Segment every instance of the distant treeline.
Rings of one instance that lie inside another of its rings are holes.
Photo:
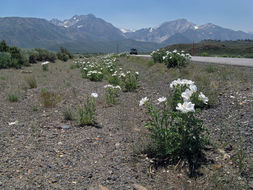
[[[55,62],[56,59],[63,60],[61,61],[66,61],[73,58],[73,56],[66,48],[60,47],[60,51],[56,53],[49,51],[45,49],[37,48],[29,50],[23,50],[17,47],[12,47],[8,46],[4,40],[0,42],[0,69],[4,68],[8,68],[12,67],[17,69],[22,67],[23,66],[28,66],[32,64],[36,63],[40,61],[46,61]]]

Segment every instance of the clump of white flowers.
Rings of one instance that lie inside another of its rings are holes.
[[[162,63],[163,61],[168,68],[175,67],[182,67],[184,66],[190,61],[191,57],[189,53],[185,53],[184,51],[179,51],[175,49],[176,50],[170,51],[161,50],[153,51],[151,54],[151,55],[155,63],[158,62]]]
[[[96,98],[98,97],[98,94],[96,93],[91,93],[91,97]]]
[[[200,107],[204,107],[199,104],[203,104],[207,105],[208,103],[208,97],[205,96],[202,92],[198,93],[197,91],[197,87],[193,81],[185,79],[179,79],[172,81],[170,84],[170,88],[178,92],[176,93],[174,93],[174,106],[176,105],[175,109],[180,111],[184,113],[190,112],[194,112],[195,110],[194,108],[196,103]],[[180,97],[176,97],[178,96],[179,93],[180,95]],[[182,98],[183,102],[180,101]]]
[[[188,162],[190,175],[193,175],[198,164],[198,159],[208,142],[208,137],[204,135],[206,130],[203,126],[203,121],[196,117],[195,116],[195,107],[199,105],[199,102],[206,104],[208,103],[208,99],[202,92],[198,93],[197,87],[193,81],[185,79],[178,79],[171,82],[170,86],[173,90],[171,101],[167,101],[167,97],[161,97],[157,99],[158,103],[157,104],[147,103],[149,101],[148,97],[142,98],[139,103],[139,107],[145,105],[148,116],[149,116],[145,126],[149,130],[151,139],[152,140],[150,146],[152,149],[152,154],[161,159],[170,159],[175,161],[175,163],[181,160],[185,160]],[[177,51],[173,52],[177,54]],[[162,103],[162,106],[158,105]]]
[[[117,102],[117,98],[118,98],[120,94],[121,88],[119,85],[113,86],[115,85],[107,84],[109,85],[105,85],[104,88],[106,89],[105,98],[106,96],[106,101],[107,105],[112,106],[110,105],[115,105]]]
[[[196,110],[194,108],[195,104],[193,104],[190,102],[184,102],[183,104],[179,103],[177,105],[176,110],[178,110],[182,112],[183,113],[193,112]]]

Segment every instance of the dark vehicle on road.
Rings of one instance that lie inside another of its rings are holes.
[[[137,49],[133,48],[130,50],[130,54],[133,55],[131,54],[137,55],[138,54]]]

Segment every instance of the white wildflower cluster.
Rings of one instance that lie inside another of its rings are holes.
[[[121,90],[121,87],[119,85],[113,86],[115,85],[107,84],[109,85],[105,85],[104,88],[107,89],[108,88]]]
[[[93,74],[103,75],[103,73],[99,71],[95,70],[90,70],[89,72],[88,70],[87,76],[91,76]]]
[[[175,88],[185,86],[187,87],[185,91],[181,93],[181,97],[182,97],[184,102],[183,103],[178,103],[176,109],[184,113],[193,112],[195,111],[194,106],[196,105],[192,103],[190,99],[191,99],[192,95],[197,92],[197,87],[194,83],[193,81],[185,79],[178,79],[173,81],[172,81],[170,85],[170,88],[174,89]],[[208,97],[206,97],[201,91],[198,97],[198,98],[198,99],[204,103],[204,104],[208,104]]]
[[[167,51],[166,50],[166,54],[167,55],[163,56],[163,60],[167,59],[165,58],[171,59],[175,56],[177,56],[182,57],[186,59],[190,59],[191,57],[192,56],[188,53],[184,54],[186,53],[182,50],[181,52],[175,49],[176,50],[171,51],[173,52]]]
[[[179,79],[181,78],[178,79],[171,82],[170,87],[171,88],[173,89],[175,86],[180,85],[192,85],[195,83],[193,81],[185,79]]]
[[[160,50],[158,48],[156,51],[152,51],[151,54],[151,56],[158,52],[160,52]]]
[[[139,103],[139,106],[143,106],[145,103],[149,101],[149,98],[145,97],[141,99]],[[167,101],[167,98],[165,97],[161,97],[157,99],[158,103],[156,104],[159,104]]]

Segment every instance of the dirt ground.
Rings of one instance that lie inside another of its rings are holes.
[[[105,104],[105,90],[103,86],[109,83],[105,80],[98,82],[93,82],[82,78],[79,68],[71,69],[72,61],[50,63],[49,71],[43,72],[39,63],[22,69],[23,70],[9,69],[0,70],[0,189],[98,189],[102,190],[111,189],[127,189],[146,190],[159,189],[163,190],[176,189],[248,189],[253,188],[253,68],[236,67],[215,65],[215,73],[207,64],[192,63],[186,68],[180,71],[175,69],[170,71],[162,64],[151,65],[148,59],[138,58],[120,58],[119,66],[126,70],[138,71],[140,73],[139,86],[137,92],[121,92],[117,105],[109,107]],[[215,99],[212,107],[202,111],[199,117],[203,119],[205,127],[209,129],[212,145],[206,152],[207,161],[200,169],[201,175],[196,178],[189,178],[187,174],[187,167],[183,163],[178,166],[165,166],[155,167],[154,161],[139,151],[146,145],[145,138],[147,131],[144,126],[146,119],[145,110],[139,106],[139,100],[146,96],[155,99],[162,96],[167,96],[170,92],[169,83],[178,77],[182,77],[194,80],[202,88],[213,87],[207,93]],[[63,114],[65,109],[70,109],[76,114],[78,106],[82,105],[87,95],[97,92],[99,96],[96,102],[98,126],[78,126],[76,121],[65,121]],[[40,94],[43,89],[56,93],[60,98],[59,103],[53,108],[44,108],[41,102]],[[29,76],[35,76],[37,83],[37,88],[29,89],[25,79]],[[9,94],[14,94],[18,96],[18,102],[11,102],[7,99]],[[62,129],[63,125],[68,125],[70,129]]]

